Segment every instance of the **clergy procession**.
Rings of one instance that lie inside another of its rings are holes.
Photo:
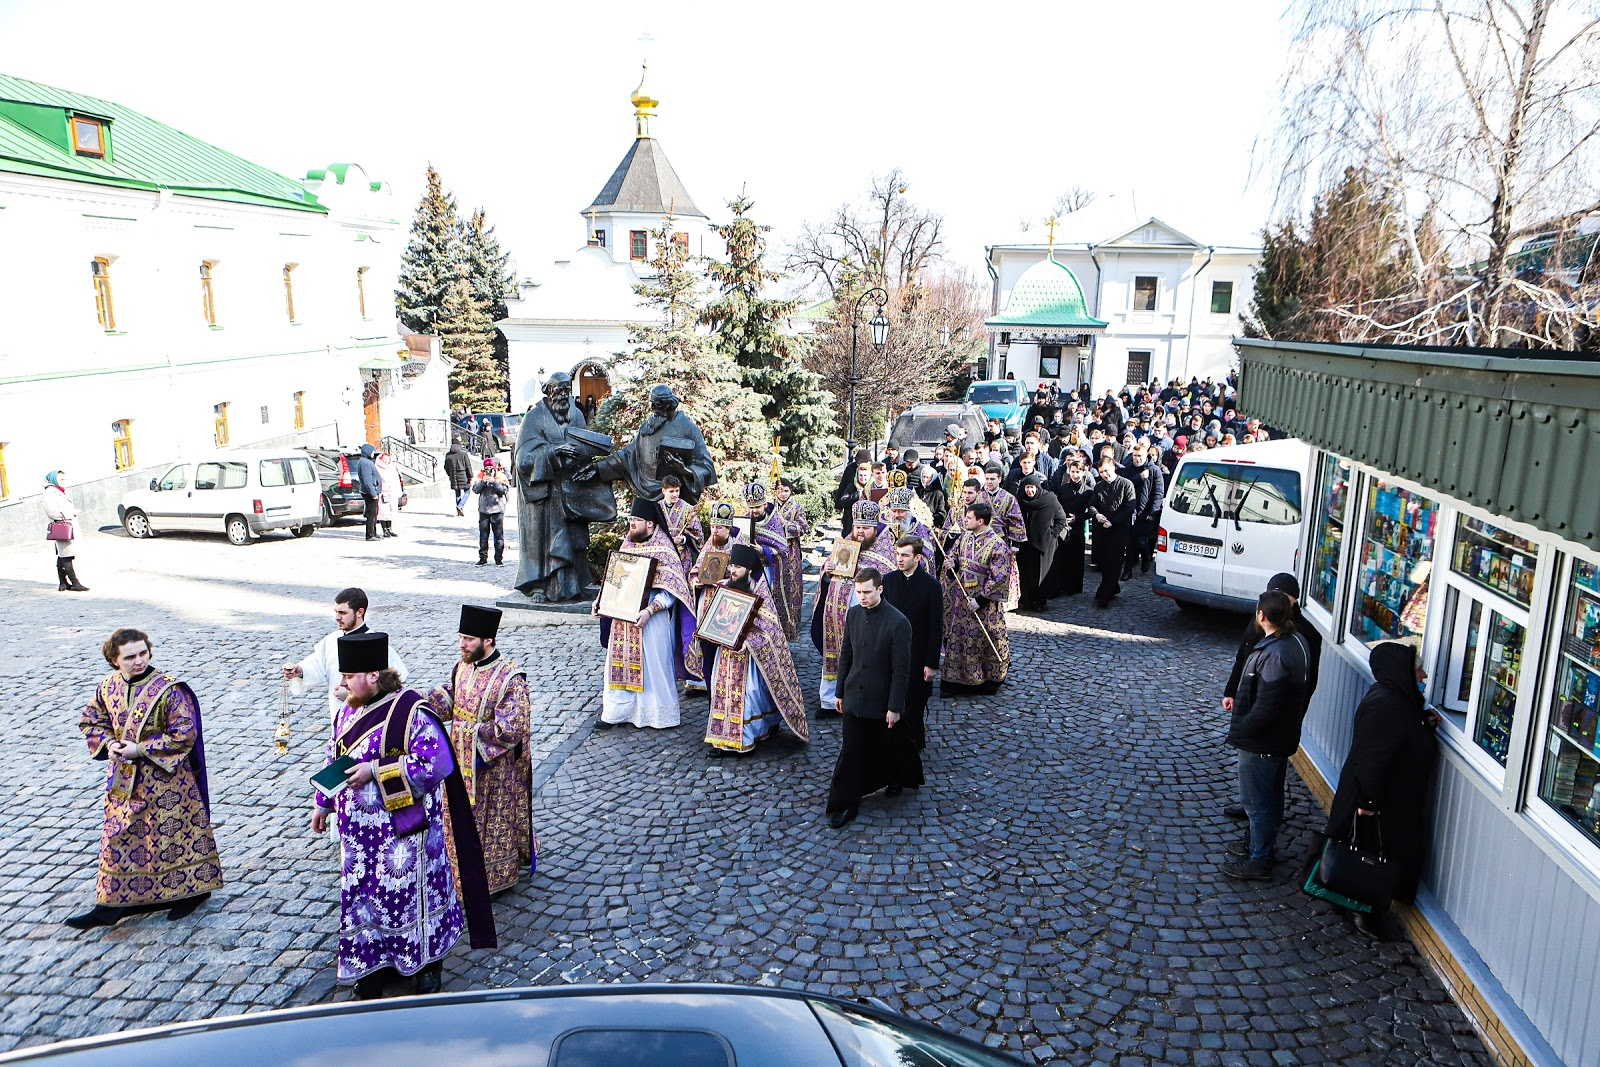
[[[931,739],[925,712],[937,677],[946,696],[996,691],[1010,663],[1005,612],[1019,602],[1017,550],[1030,540],[1017,499],[999,485],[1001,467],[901,470],[861,454],[840,479],[857,478],[836,497],[849,521],[830,545],[808,604],[802,574],[813,525],[787,476],[720,487],[709,447],[666,385],[650,390],[651,411],[632,443],[613,451],[611,438],[588,431],[564,373],[544,387],[546,420],[525,419],[514,459],[518,472],[522,589],[532,607],[587,595],[599,629],[601,710],[593,728],[673,729],[683,724],[686,702],[710,758],[741,758],[778,739],[806,746],[816,723],[837,722],[841,746],[830,783],[817,783],[816,803],[836,830],[854,820],[864,797],[923,785],[922,753]],[[338,839],[340,902],[336,975],[361,999],[440,990],[443,960],[465,933],[474,949],[497,946],[492,897],[517,889],[539,870],[529,742],[529,674],[497,649],[503,609],[464,603],[457,624],[458,659],[445,679],[415,679],[388,634],[369,628],[367,592],[351,586],[333,595],[335,630],[320,638],[304,658],[280,668],[285,697],[313,694],[327,702],[323,766],[309,781],[311,831]],[[212,833],[201,708],[190,686],[153,666],[154,642],[144,631],[122,627],[106,640],[102,654],[113,669],[100,683],[79,724],[93,758],[109,762],[95,906],[64,921],[77,931],[113,926],[128,915],[160,909],[181,920],[223,885],[223,864]],[[622,482],[632,501],[625,534],[597,577],[573,548],[589,539],[577,516],[613,517],[610,482]],[[809,636],[822,662],[821,682],[808,702],[791,649],[809,611]],[[963,474],[958,498],[942,500],[940,530],[922,490]],[[281,752],[289,730],[284,716],[277,728]]]

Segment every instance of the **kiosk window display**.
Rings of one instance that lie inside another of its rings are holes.
[[[1429,588],[1438,515],[1437,505],[1423,495],[1375,478],[1368,488],[1349,631],[1352,637],[1369,647],[1382,641],[1413,637],[1422,634],[1426,620]]]
[[[1458,518],[1451,570],[1527,609],[1531,603],[1539,547],[1532,542],[1502,530],[1480,519],[1464,515]]]
[[[1547,731],[1545,764],[1539,796],[1593,841],[1600,842],[1600,731],[1600,570],[1594,563],[1575,560],[1561,635],[1554,690],[1555,696]]]
[[[1329,453],[1322,455],[1318,499],[1318,519],[1313,536],[1309,573],[1309,593],[1311,600],[1331,614],[1335,609],[1340,563],[1352,476],[1351,464]]]

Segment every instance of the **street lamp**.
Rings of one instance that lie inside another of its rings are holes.
[[[881,351],[886,343],[890,323],[884,311],[885,306],[889,298],[888,293],[880,287],[872,287],[857,299],[851,321],[851,345],[848,392],[847,462],[853,457],[857,446],[856,435],[856,390],[859,380],[857,373],[857,328],[862,305],[871,298],[877,306],[877,312],[869,322],[874,346]]]

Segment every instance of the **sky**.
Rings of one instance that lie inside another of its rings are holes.
[[[945,216],[948,262],[982,277],[985,245],[1017,240],[1021,218],[1043,219],[1059,193],[1075,185],[1096,192],[1096,227],[1159,217],[1204,244],[1252,244],[1271,213],[1271,188],[1252,173],[1253,147],[1272,125],[1286,33],[1280,0],[1146,0],[1140,4],[991,2],[754,4],[703,0],[580,4],[323,0],[320,5],[276,6],[166,0],[154,5],[75,0],[68,19],[59,0],[0,0],[0,72],[117,101],[292,178],[332,162],[355,162],[394,187],[396,217],[410,220],[431,162],[465,211],[482,206],[522,274],[537,277],[583,242],[587,207],[635,136],[630,97],[648,57],[648,91],[660,101],[654,134],[702,211],[723,222],[726,201],[745,191],[779,252],[803,225],[865,195],[873,177],[900,167],[912,200]],[[1106,239],[1113,233],[1076,233],[1067,223],[1062,239]]]

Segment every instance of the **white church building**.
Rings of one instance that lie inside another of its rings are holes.
[[[113,524],[120,496],[177,461],[216,449],[271,445],[351,446],[404,434],[405,419],[447,416],[446,368],[425,345],[413,354],[396,330],[393,296],[405,234],[387,186],[352,164],[334,164],[295,181],[110,101],[0,75],[0,291],[9,312],[0,342],[0,546],[40,540],[43,514],[37,499],[47,471],[63,469],[86,526]]]
[[[678,242],[693,256],[720,256],[725,252],[720,238],[681,182],[652,130],[658,101],[647,94],[643,78],[629,100],[634,108],[636,138],[593,201],[580,212],[588,234],[586,243],[536,281],[519,282],[517,295],[507,301],[507,316],[496,324],[507,339],[512,411],[523,411],[541,398],[540,385],[558,370],[574,376],[574,398],[602,400],[611,390],[601,365],[617,353],[632,351],[628,327],[656,319],[655,313],[644,307],[632,287],[650,272],[649,261],[656,253],[653,233],[670,213]]]
[[[1231,339],[1239,333],[1239,316],[1253,297],[1253,280],[1262,250],[1257,246],[1215,244],[1199,240],[1152,216],[1136,223],[1114,211],[1090,209],[1067,216],[1060,225],[1073,239],[1057,239],[1053,223],[1045,240],[988,245],[985,252],[992,285],[992,315],[985,321],[991,338],[991,357],[981,376],[1000,379],[1010,374],[1032,387],[1053,381],[1066,391],[1088,382],[1097,395],[1135,383],[1225,376],[1235,359]]]

